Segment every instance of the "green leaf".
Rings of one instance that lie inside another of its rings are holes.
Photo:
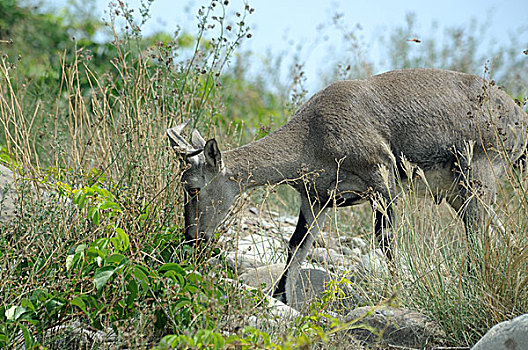
[[[200,284],[203,279],[203,276],[199,273],[195,271],[193,271],[189,273],[186,278],[189,282],[196,284]]]
[[[21,300],[21,306],[27,310],[34,311],[32,312],[36,311],[36,308],[34,304],[30,299],[25,298]]]
[[[188,284],[184,287],[184,291],[186,291],[190,293],[190,294],[194,294],[198,292],[199,290],[199,288],[193,285],[189,284]]]
[[[104,266],[96,271],[94,277],[94,283],[97,290],[100,291],[105,285],[112,276],[115,271],[115,267],[111,266]]]
[[[73,299],[72,299],[70,303],[72,306],[76,306],[80,308],[83,312],[87,314],[88,313],[86,307],[86,305],[82,297],[77,297]]]
[[[168,321],[168,318],[166,314],[162,309],[159,309],[155,311],[155,319],[154,326],[158,329],[164,329]]]
[[[21,324],[19,324],[19,326],[22,330],[24,338],[25,346],[26,349],[32,349],[34,345],[35,342],[33,337],[31,333],[27,328],[27,327]]]
[[[102,198],[112,201],[114,200],[114,195],[109,191],[103,188],[101,188],[95,184],[90,188],[99,194]]]
[[[61,300],[56,298],[52,298],[52,299],[46,301],[45,303],[45,307],[49,314],[50,313],[51,313],[57,309],[61,309],[64,305],[64,301]]]
[[[158,346],[159,349],[171,349],[177,347],[175,346],[180,346],[184,343],[188,343],[181,338],[186,336],[172,335],[167,335],[162,338]]]
[[[78,205],[81,210],[83,209],[85,205],[85,201],[86,197],[84,194],[82,194],[79,199]]]
[[[92,206],[88,208],[87,212],[87,216],[88,218],[92,218],[94,211],[98,209],[97,208],[96,206]]]
[[[92,218],[93,223],[97,226],[100,224],[100,214],[98,208],[94,208],[96,209],[94,210],[91,218]]]
[[[128,234],[127,234],[120,228],[116,228],[116,233],[117,237],[119,237],[123,243],[123,245],[124,249],[128,249],[130,245],[130,242]]]
[[[186,274],[185,270],[178,264],[176,263],[166,263],[159,268],[159,273],[163,273],[169,271],[174,271],[177,273],[185,276]]]
[[[74,261],[74,255],[68,255],[66,259],[66,269],[69,270],[70,270],[73,265]]]
[[[63,196],[68,195],[71,193],[71,187],[69,184],[61,182],[58,182],[57,185],[57,189],[59,193],[59,196]]]
[[[140,266],[141,265],[136,265],[134,268],[133,274],[140,283],[141,287],[145,290],[146,290],[148,286],[147,285],[148,279],[147,275],[148,271],[146,274],[144,267]]]
[[[101,250],[106,250],[110,242],[109,243],[109,238],[103,237],[105,238],[100,238],[95,240],[91,245]],[[106,252],[104,255],[106,256]]]
[[[87,249],[86,254],[89,257],[95,257],[100,256],[101,251],[99,247],[95,246],[92,246]]]
[[[76,190],[76,192],[73,199],[73,203],[75,204],[82,210],[84,207],[86,195],[85,194],[82,190]]]
[[[112,238],[112,244],[113,242],[115,248],[121,251],[126,250],[129,248],[130,244],[129,237],[121,228],[115,227],[116,237]]]
[[[180,274],[172,270],[171,270],[164,273],[164,276],[172,279],[175,283],[177,282],[180,286],[184,286],[187,284],[185,278]]]
[[[22,315],[28,310],[23,307],[19,306],[13,306],[6,310],[5,312],[5,316],[8,320],[15,321],[19,319],[21,315]]]
[[[191,305],[193,303],[187,298],[183,298],[177,302],[174,306],[174,309],[177,310],[178,310],[187,305]]]
[[[128,284],[127,287],[127,291],[129,292],[126,298],[127,307],[132,307],[133,303],[137,296],[138,292],[138,286],[135,280],[133,279],[131,279]]]
[[[85,244],[80,244],[76,247],[75,252],[76,253],[81,253],[85,251],[87,247],[87,245]]]
[[[99,209],[102,210],[108,209],[112,209],[115,211],[121,212],[121,208],[120,207],[117,203],[110,201],[105,201],[99,205]]]
[[[126,257],[120,254],[116,254],[118,253],[110,255],[107,259],[106,257],[106,262],[110,264],[114,264],[115,262],[118,266],[125,258],[126,260]]]

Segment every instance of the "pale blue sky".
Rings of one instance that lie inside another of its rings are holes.
[[[384,48],[379,42],[380,35],[390,35],[390,28],[405,24],[406,13],[414,12],[416,16],[416,36],[423,40],[430,40],[432,22],[437,21],[440,28],[458,26],[467,26],[473,17],[484,23],[489,19],[491,24],[489,28],[486,46],[493,42],[504,42],[519,29],[525,28],[521,41],[528,45],[528,5],[526,0],[448,0],[437,1],[417,0],[398,1],[394,0],[370,1],[359,0],[339,1],[309,0],[248,0],[249,4],[256,11],[246,19],[254,36],[243,44],[243,48],[259,53],[268,50],[277,54],[281,52],[294,53],[296,44],[301,43],[305,45],[299,53],[304,64],[308,86],[315,86],[329,57],[329,45],[335,47],[335,52],[339,52],[341,43],[329,30],[327,40],[323,42],[317,29],[319,25],[329,23],[333,15],[337,12],[345,14],[343,20],[350,29],[358,22],[362,28],[359,32],[367,54],[376,64],[385,57]],[[196,23],[195,15],[199,6],[210,1],[168,0],[154,0],[151,10],[152,19],[143,27],[146,33],[159,30],[172,32],[178,25],[191,33],[196,32]],[[232,13],[243,8],[244,0],[231,0],[227,10]],[[98,13],[102,18],[110,0],[96,0]],[[133,7],[140,3],[140,0],[128,1]],[[67,0],[54,0],[57,5]]]

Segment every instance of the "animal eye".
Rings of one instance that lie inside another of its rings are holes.
[[[192,188],[188,190],[188,192],[190,195],[194,195],[193,196],[198,194],[199,190],[199,188]]]

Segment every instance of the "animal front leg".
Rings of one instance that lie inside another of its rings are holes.
[[[325,209],[320,210],[318,205],[315,213],[313,207],[308,204],[306,199],[302,205],[295,231],[291,237],[288,246],[288,255],[285,269],[273,292],[273,297],[287,304],[293,302],[292,298],[302,261],[306,258],[309,250],[312,246],[315,236],[319,233],[320,229],[323,224],[325,216]]]
[[[308,232],[307,223],[302,211],[300,211],[299,218],[295,230],[289,241],[288,248],[288,254],[286,264],[286,268],[277,284],[272,296],[285,303],[286,303],[286,282],[290,266],[293,258],[299,247],[302,251],[302,245],[307,246],[306,237]]]

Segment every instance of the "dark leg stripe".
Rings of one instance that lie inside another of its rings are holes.
[[[306,235],[308,231],[307,226],[307,221],[301,210],[299,217],[296,227],[295,231],[290,239],[288,247],[288,255],[286,264],[286,268],[281,277],[273,293],[274,297],[284,302],[286,301],[285,295],[286,289],[285,290],[287,276],[289,265],[293,257],[294,252],[304,243]]]

